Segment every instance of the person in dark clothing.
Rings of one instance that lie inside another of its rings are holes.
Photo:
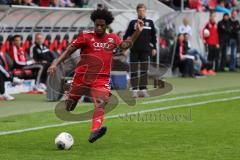
[[[0,0],[0,4],[3,5],[7,5],[11,4],[11,1],[9,0]]]
[[[1,55],[0,56],[0,100],[5,100],[10,101],[15,99],[15,98],[7,93],[6,94],[5,87],[5,82],[8,81],[12,82],[12,85],[17,85],[22,84],[24,80],[20,79],[16,78],[18,77],[13,77],[5,68],[5,63]]]
[[[179,68],[180,72],[181,72],[183,77],[194,77],[194,63],[195,57],[191,55],[188,55],[188,49],[189,51],[188,45],[186,40],[185,42],[185,39],[184,34],[179,34],[177,38],[176,47],[174,55],[175,56],[174,60],[173,69],[174,70],[177,68]]]
[[[225,13],[223,16],[223,18],[218,24],[218,31],[220,43],[221,52],[220,67],[220,71],[224,71],[224,69],[226,66],[226,62],[227,48],[229,44],[230,37],[231,31],[231,23],[229,19],[229,14]]]
[[[41,83],[45,84],[47,79],[47,70],[48,68],[51,64],[54,59],[53,53],[45,46],[43,42],[44,42],[43,35],[41,33],[37,33],[35,36],[35,46],[33,48],[33,59],[39,64],[43,65],[43,72],[41,78]]]
[[[71,1],[74,2],[74,3],[77,7],[82,8],[84,4],[84,1],[82,0],[75,0]]]
[[[13,77],[7,72],[3,66],[4,66],[4,63],[0,55],[0,99],[9,100],[14,100],[15,98],[7,94],[6,95],[5,88],[5,81],[13,81]]]
[[[153,21],[145,17],[146,13],[146,6],[143,4],[138,4],[136,9],[138,15],[138,19],[142,19],[144,22],[144,29],[135,42],[130,50],[131,52],[130,56],[130,60],[131,84],[133,92],[132,97],[136,98],[139,97],[149,97],[148,93],[147,92],[147,86],[148,82],[147,81],[148,77],[147,73],[148,67],[148,60],[149,56],[156,56],[157,53],[156,48],[156,41],[157,43],[156,32],[155,27]],[[133,34],[136,29],[137,19],[131,21],[129,25],[123,38],[123,39],[127,39]],[[138,65],[140,63],[140,79],[139,81],[138,74]],[[138,89],[140,90],[138,93]]]
[[[230,42],[229,40],[231,51],[230,62],[229,67],[229,71],[234,71],[236,70],[237,62],[237,51],[238,37],[238,33],[240,29],[240,25],[238,19],[237,21],[237,16],[238,14],[236,10],[233,10],[231,14],[231,20],[230,18],[231,27]]]

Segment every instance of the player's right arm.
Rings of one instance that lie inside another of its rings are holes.
[[[47,72],[48,72],[49,75],[53,74],[56,70],[58,63],[59,65],[62,61],[63,62],[71,56],[71,54],[73,54],[78,48],[78,47],[71,45],[69,45],[65,51],[64,50],[63,54],[60,55],[60,57],[53,61],[53,62],[50,67],[49,67]]]
[[[56,71],[57,65],[69,58],[77,49],[82,48],[84,47],[86,43],[85,38],[83,33],[80,33],[77,39],[74,40],[71,45],[69,45],[65,51],[60,55],[60,57],[53,61],[53,62],[49,68],[48,69],[48,74],[52,74]]]

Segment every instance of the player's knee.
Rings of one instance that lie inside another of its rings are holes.
[[[95,99],[96,107],[106,108],[104,107],[107,105],[108,101],[108,99],[102,98],[97,98]]]

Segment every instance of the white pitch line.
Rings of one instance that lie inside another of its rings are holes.
[[[208,93],[197,94],[197,93],[191,95],[185,96],[180,96],[171,98],[167,98],[154,100],[147,100],[141,103],[139,103],[144,105],[147,104],[152,104],[162,102],[171,101],[184,99],[188,99],[196,97],[201,97],[214,95],[223,94],[233,93],[240,92],[240,89],[234,89],[236,90],[231,90],[219,91],[215,91],[209,92],[208,90]],[[121,102],[118,104],[127,104],[122,100],[120,98],[119,102]],[[88,106],[88,104],[84,104],[84,106]],[[3,117],[5,116],[0,116],[0,118]]]
[[[167,98],[154,100],[147,100],[141,103],[142,104],[153,104],[161,102],[171,101],[172,99],[172,101],[176,100],[187,99],[198,97],[202,97],[215,95],[222,94],[235,93],[240,92],[240,89],[236,89],[234,90],[230,90],[220,91],[216,91],[205,93],[200,94],[198,93],[190,95],[184,96],[179,96],[171,98]],[[122,100],[121,99],[119,104],[124,104],[126,103]]]
[[[127,113],[129,115],[136,115],[140,113],[146,113],[150,112],[166,110],[171,109],[186,107],[191,107],[195,106],[208,104],[210,103],[223,102],[235,100],[239,100],[240,98],[240,96],[236,96],[234,97],[228,98],[224,98],[212,100],[199,102],[187,104],[175,105],[150,109],[139,111]],[[44,129],[57,127],[70,125],[74,124],[87,123],[91,121],[92,120],[87,120],[85,121],[75,122],[71,122],[59,124],[49,125],[38,127],[22,129],[19,130],[7,131],[0,132],[0,136],[5,135],[15,134],[20,133],[26,132],[39,130]],[[106,119],[110,119],[117,118],[123,115],[124,113],[121,114],[109,116],[106,116],[105,120]]]
[[[199,97],[211,96],[213,95],[224,94],[233,93],[240,92],[240,90],[238,89],[234,90],[220,91],[219,91],[204,93],[200,94],[196,94],[185,96],[181,96],[170,98],[160,99],[148,101],[141,103],[144,104],[152,104],[161,102],[172,101],[176,100],[187,99]]]

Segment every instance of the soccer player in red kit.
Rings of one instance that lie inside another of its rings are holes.
[[[106,9],[98,9],[93,11],[91,15],[91,19],[95,24],[94,31],[83,31],[68,47],[58,59],[54,61],[50,67],[49,66],[48,72],[50,75],[56,71],[56,66],[65,60],[74,52],[78,49],[81,49],[81,59],[78,65],[75,70],[73,81],[67,95],[67,99],[65,101],[65,106],[67,111],[73,111],[77,104],[79,99],[83,95],[90,95],[93,99],[95,106],[93,116],[91,133],[89,138],[89,142],[92,143],[105,134],[107,129],[106,127],[102,127],[104,116],[104,108],[108,101],[110,94],[110,88],[109,84],[111,67],[113,51],[115,47],[112,47],[115,45],[124,50],[128,49],[137,38],[143,29],[143,21],[139,20],[136,24],[136,29],[133,35],[127,41],[122,41],[116,34],[112,33],[106,33],[106,28],[113,22],[114,18],[111,12]]]

